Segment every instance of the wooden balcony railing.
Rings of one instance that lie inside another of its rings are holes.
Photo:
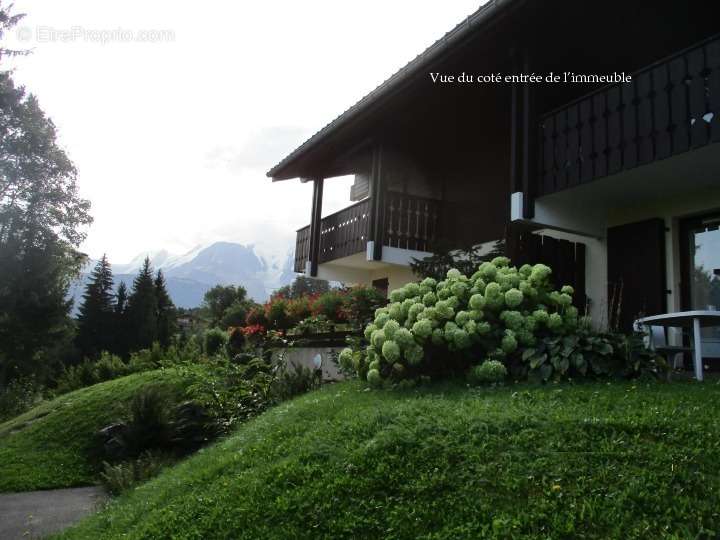
[[[388,246],[411,250],[428,251],[436,235],[440,201],[394,192],[387,192],[385,196],[383,244]],[[368,198],[322,219],[320,227],[320,242],[318,258],[319,264],[365,251],[368,242],[372,210],[372,199]],[[305,265],[310,256],[310,226],[297,230],[294,264],[294,272],[305,272]]]
[[[322,219],[320,230],[320,239],[319,262],[321,263],[347,256],[364,251],[367,243],[370,219],[370,199],[366,199]]]
[[[603,88],[541,117],[539,128],[539,172],[537,180],[537,195],[549,194],[596,179],[720,141],[720,35],[645,68],[633,75],[632,83],[618,84]]]
[[[439,209],[439,201],[395,192],[387,192],[385,202],[384,235],[384,245],[410,250],[425,251],[430,251],[430,244],[436,238]]]
[[[305,272],[305,263],[309,260],[310,248],[310,227],[309,225],[298,230],[296,234],[296,245],[294,257],[294,272],[299,273]]]

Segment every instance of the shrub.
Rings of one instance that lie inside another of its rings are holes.
[[[226,331],[215,328],[213,328],[206,331],[204,335],[204,352],[209,356],[214,356],[223,352],[228,343],[229,337]]]
[[[129,374],[130,370],[129,366],[125,364],[121,358],[104,351],[96,363],[96,371],[98,382],[109,380]]]
[[[59,395],[65,393],[92,385],[99,381],[96,364],[86,359],[82,363],[64,367],[62,372],[56,381],[57,385],[56,391]]]
[[[242,326],[245,323],[250,305],[248,301],[244,300],[235,300],[223,313],[222,317],[219,322],[221,328],[226,328],[238,326]]]
[[[183,376],[189,382],[187,397],[204,408],[216,424],[219,432],[227,432],[237,423],[255,416],[264,410],[270,404],[270,388],[274,377],[272,367],[264,359],[256,357],[250,360],[236,363],[225,360],[214,362],[208,366],[196,365],[189,365],[181,367]]]
[[[23,413],[31,408],[42,399],[42,389],[35,380],[34,378],[21,378],[10,381],[6,386],[0,388],[0,423]]]
[[[305,296],[303,296],[287,301],[287,313],[291,323],[291,325],[296,325],[301,321],[311,316],[311,306],[310,308],[311,301],[309,297]]]
[[[167,395],[154,387],[148,387],[137,393],[133,398],[130,404],[130,418],[121,436],[124,448],[124,456],[134,458],[148,450],[159,450],[166,451],[172,448],[172,433],[169,409],[171,403]]]
[[[268,322],[265,313],[264,308],[260,306],[254,306],[249,310],[245,321],[247,326],[253,326],[258,325],[263,326],[267,326]]]
[[[365,325],[372,321],[375,310],[387,304],[387,301],[383,294],[374,287],[361,285],[350,288],[345,295],[343,306],[344,318],[353,323]]]
[[[294,333],[299,334],[319,334],[333,331],[334,326],[333,323],[329,322],[325,316],[321,315],[316,317],[309,317],[299,322],[294,329]]]
[[[343,307],[345,299],[343,294],[337,290],[330,290],[320,295],[313,301],[311,309],[314,316],[325,316],[329,321],[338,322],[345,320],[345,315],[343,312]]]
[[[292,322],[288,313],[288,300],[277,296],[272,298],[265,306],[265,318],[266,316],[268,326],[277,330],[285,330],[289,328]]]
[[[255,345],[260,343],[263,339],[266,334],[266,328],[261,325],[254,325],[250,326],[247,326],[240,329],[245,339],[245,343],[251,345]]]
[[[467,371],[477,357],[501,362],[516,379],[530,375],[543,379],[606,374],[619,371],[625,363],[612,343],[613,338],[592,331],[586,318],[580,317],[578,309],[572,305],[572,287],[566,286],[554,291],[550,281],[551,269],[542,264],[513,267],[507,257],[497,257],[491,261],[483,262],[469,278],[456,269],[450,269],[443,280],[427,278],[418,283],[411,283],[391,292],[389,306],[376,310],[374,322],[365,329],[370,344],[356,371],[367,373],[365,378],[374,385],[428,376],[436,378]]]
[[[97,432],[94,453],[95,460],[112,463],[139,459],[148,452],[161,453],[165,456],[181,456],[194,451],[215,438],[219,433],[218,426],[211,414],[198,402],[187,400],[177,404],[175,396],[161,391],[154,386],[142,390],[134,395],[130,404],[127,417],[105,427]]]
[[[145,452],[136,459],[116,464],[111,464],[107,462],[103,462],[103,470],[100,474],[100,478],[102,483],[108,492],[112,495],[118,495],[157,475],[167,466],[172,462],[167,457],[149,452]]]
[[[231,356],[239,354],[245,349],[247,342],[243,327],[233,327],[229,329],[228,344],[228,350]]]
[[[271,389],[272,398],[276,401],[283,401],[318,388],[322,385],[322,372],[318,369],[312,369],[299,364],[289,362],[281,355],[276,364],[276,368],[275,379],[272,384]]]
[[[166,353],[162,348],[159,343],[155,342],[149,349],[142,349],[131,354],[129,364],[129,370],[133,373],[142,372],[156,369],[162,365],[165,361]]]
[[[508,372],[504,364],[496,360],[486,360],[485,362],[472,368],[469,373],[469,379],[472,384],[495,383],[502,382],[507,376]]]
[[[212,416],[205,408],[195,401],[184,401],[173,408],[171,415],[170,428],[170,441],[174,451],[181,454],[193,452],[214,439],[219,433],[218,426]]]

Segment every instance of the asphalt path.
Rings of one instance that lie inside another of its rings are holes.
[[[73,524],[85,516],[101,508],[107,497],[101,487],[93,486],[76,488],[0,494],[0,539],[5,540],[40,538],[56,533]]]

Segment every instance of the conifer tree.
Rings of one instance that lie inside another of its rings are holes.
[[[76,344],[84,358],[96,358],[101,351],[114,349],[114,323],[113,280],[111,268],[106,256],[104,254],[95,267],[86,286],[79,312],[77,319],[78,323],[76,339]]]
[[[128,342],[127,321],[127,305],[128,297],[127,286],[121,281],[116,292],[115,299],[114,313],[115,323],[114,331],[115,341],[112,352],[126,358],[129,351],[130,345]]]
[[[158,341],[163,348],[167,347],[176,331],[176,309],[167,291],[166,284],[162,271],[158,270],[155,282],[155,290],[157,306],[157,333]]]
[[[125,312],[127,305],[127,287],[124,282],[120,282],[116,294],[115,309],[115,313],[121,316]]]
[[[134,280],[132,290],[127,303],[126,315],[129,350],[133,351],[151,347],[158,337],[157,328],[157,301],[153,276],[153,271],[148,257],[146,257],[142,268]]]

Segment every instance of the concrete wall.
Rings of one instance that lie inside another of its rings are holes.
[[[389,291],[394,290],[418,278],[413,274],[409,264],[413,258],[420,259],[431,254],[429,253],[383,246],[381,261],[368,260],[368,254],[361,253],[319,265],[317,278],[340,282],[347,285],[352,285],[356,284],[369,285],[375,280],[387,278],[389,282]],[[368,253],[372,250],[372,246],[368,246]]]
[[[286,361],[291,365],[300,365],[313,370],[317,368],[316,359],[319,356],[321,360],[321,367],[324,381],[331,381],[342,380],[344,377],[337,369],[332,360],[331,352],[339,353],[344,347],[294,347],[280,351],[273,352],[273,360],[277,360],[280,354],[284,354]]]

